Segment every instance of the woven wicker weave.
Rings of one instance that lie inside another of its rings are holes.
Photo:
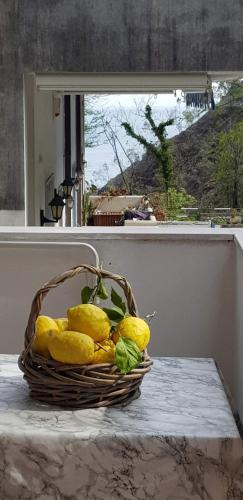
[[[73,268],[54,278],[42,287],[34,296],[25,335],[25,348],[19,358],[19,367],[24,373],[24,377],[28,383],[31,397],[41,402],[67,408],[77,408],[81,409],[115,405],[126,405],[141,394],[139,387],[145,374],[149,371],[152,363],[146,350],[143,354],[143,360],[138,367],[126,375],[122,375],[115,365],[108,364],[90,365],[69,365],[47,359],[40,355],[33,352],[31,347],[35,336],[35,322],[40,313],[43,300],[50,290],[55,288],[67,280],[85,272],[89,272],[99,277],[113,280],[123,289],[127,302],[128,311],[133,316],[137,316],[137,306],[129,283],[122,277],[89,265],[82,265]]]

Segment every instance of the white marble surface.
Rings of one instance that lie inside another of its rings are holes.
[[[29,399],[27,386],[17,366],[17,357],[1,355],[0,360],[0,498],[6,500],[15,499],[60,500],[65,499],[116,500],[120,499],[197,500],[243,500],[243,453],[242,444],[223,387],[213,360],[203,359],[156,358],[151,372],[143,379],[142,396],[125,408],[119,408],[72,411],[64,411],[44,406]]]

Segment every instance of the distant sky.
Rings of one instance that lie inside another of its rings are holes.
[[[137,131],[144,134],[148,138],[153,139],[152,135],[150,135],[148,130],[144,130],[144,118],[137,116],[137,104],[143,110],[150,97],[150,102],[154,115],[156,121],[166,120],[172,117],[174,109],[182,111],[185,109],[185,105],[182,101],[178,106],[177,98],[182,96],[178,90],[176,97],[174,94],[161,94],[154,96],[146,94],[116,94],[101,96],[96,105],[97,109],[103,108],[108,116],[117,115],[124,120],[128,119]],[[103,185],[107,182],[107,177],[113,177],[119,173],[119,169],[114,160],[114,154],[109,144],[103,144],[98,147],[86,149],[86,159],[87,163],[86,174],[86,178],[89,182],[93,181],[99,187]],[[145,150],[134,140],[128,137],[122,127],[118,125],[119,137],[125,148],[133,148],[141,158]],[[171,137],[179,132],[176,126],[172,126],[167,129],[168,133],[168,137]],[[122,158],[124,167],[128,166],[127,160],[120,150],[121,159]],[[108,166],[109,172],[104,172],[103,166],[105,162]]]
[[[142,99],[146,100],[148,98],[149,94],[114,94],[107,96],[107,102],[108,100],[110,106],[114,106],[115,107],[121,105],[128,108],[134,106],[134,100],[138,100]],[[176,106],[176,99],[174,95],[175,94],[159,94],[156,96],[156,100],[155,102],[157,106],[172,107]]]

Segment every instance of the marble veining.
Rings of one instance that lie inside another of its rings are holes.
[[[161,500],[243,500],[243,446],[218,372],[212,359],[155,358],[151,372],[144,378],[141,397],[124,408],[109,408],[69,411],[46,406],[32,400],[28,397],[28,388],[17,365],[17,356],[0,355],[0,500],[22,499],[53,500],[71,499],[112,500],[156,499]]]

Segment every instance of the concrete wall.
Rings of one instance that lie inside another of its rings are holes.
[[[30,72],[138,72],[202,71],[209,70],[230,71],[243,69],[243,61],[242,0],[231,2],[224,0],[150,0],[46,0],[32,2],[25,0],[0,0],[0,72],[0,164],[1,174],[0,197],[0,210],[22,210],[24,206],[24,140],[23,117],[23,73]]]

